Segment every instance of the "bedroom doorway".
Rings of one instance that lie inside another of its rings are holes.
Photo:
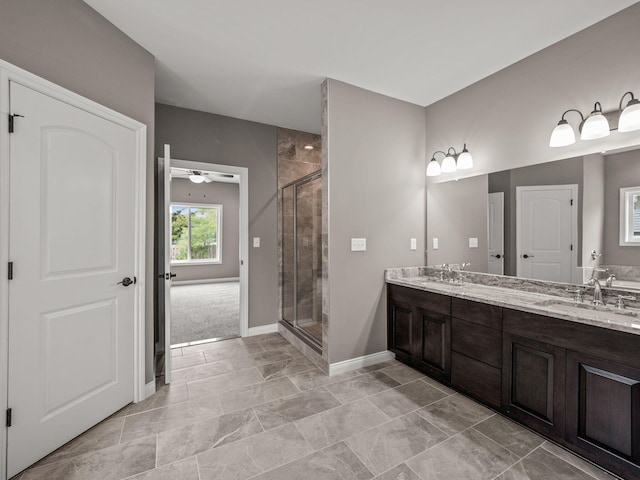
[[[156,374],[164,376],[165,383],[171,382],[171,349],[248,335],[248,172],[247,168],[170,159],[170,149],[167,144],[164,157],[158,161],[158,178],[164,185],[158,195],[158,219],[162,248],[158,248],[158,322],[156,326]]]
[[[240,267],[239,244],[239,175],[172,167],[170,219],[171,217],[171,244],[170,257],[172,273],[176,275],[171,284],[171,346],[176,347],[240,336],[240,292],[239,271]]]

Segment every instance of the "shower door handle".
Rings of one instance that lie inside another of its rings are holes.
[[[177,274],[173,273],[166,273],[165,275],[165,279],[168,280],[177,276]]]

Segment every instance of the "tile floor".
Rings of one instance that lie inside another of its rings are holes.
[[[392,361],[328,378],[278,334],[259,336],[173,350],[174,382],[140,404],[129,405],[14,478],[18,480],[94,480],[206,480],[247,479],[378,480],[495,479],[503,480],[552,479],[613,479],[610,475],[499,415],[398,362]]]

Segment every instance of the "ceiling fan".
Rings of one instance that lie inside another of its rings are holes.
[[[180,170],[176,172],[173,168],[172,177],[175,178],[183,178],[188,179],[192,182],[197,184],[205,182],[210,183],[215,181],[209,177],[210,173],[196,170]]]

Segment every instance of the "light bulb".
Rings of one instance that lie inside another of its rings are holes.
[[[432,158],[428,164],[426,171],[426,175],[429,176],[438,176],[441,174],[441,170],[440,165],[435,159],[436,158]]]
[[[441,166],[441,171],[444,173],[448,173],[455,172],[457,168],[455,158],[449,154],[447,154],[447,155],[444,159]]]
[[[575,133],[573,128],[569,125],[567,121],[563,119],[558,124],[554,129],[551,135],[549,145],[551,147],[561,147],[570,145],[575,143]]]
[[[468,151],[465,144],[462,151],[457,160],[457,168],[462,170],[463,169],[469,169],[473,167],[473,159],[471,155]]]
[[[198,173],[196,173],[189,175],[189,177],[190,181],[197,184],[202,183],[205,181],[205,177]]]
[[[589,117],[585,121],[582,127],[581,136],[581,140],[589,140],[601,138],[608,136],[610,133],[610,129],[608,121],[602,112],[599,102],[596,102],[594,109]]]
[[[640,100],[632,98],[622,112],[619,119],[618,128],[618,132],[630,132],[640,129]]]

